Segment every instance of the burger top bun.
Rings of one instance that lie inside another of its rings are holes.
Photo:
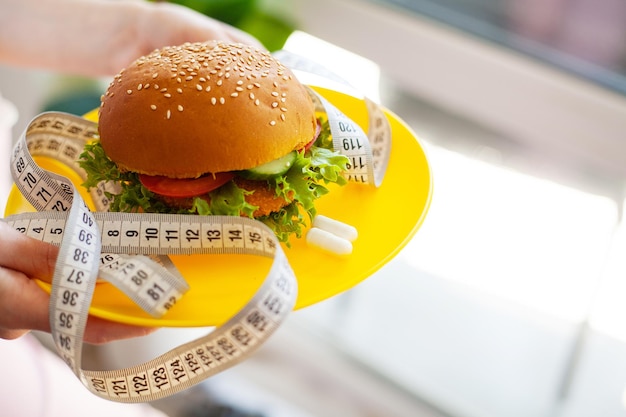
[[[277,61],[267,52],[246,45],[206,42],[167,47],[140,58],[116,75],[102,98],[99,114],[99,131],[101,144],[107,154],[121,169],[152,175],[161,175],[177,178],[192,178],[208,173],[248,169],[280,157],[295,149],[300,148],[313,139],[316,128],[314,105],[304,86],[300,84],[290,70]]]

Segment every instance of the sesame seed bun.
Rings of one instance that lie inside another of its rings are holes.
[[[303,146],[315,136],[316,124],[314,106],[308,93],[290,71],[266,52],[246,45],[205,42],[163,48],[138,59],[115,77],[102,98],[99,116],[99,133],[102,146],[106,153],[121,169],[152,175],[161,175],[177,178],[193,178],[208,173],[248,169],[273,160]]]

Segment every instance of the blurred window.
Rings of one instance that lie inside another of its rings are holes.
[[[622,0],[377,0],[378,2],[404,8],[440,21],[488,40],[526,54],[593,81],[622,94],[626,93],[626,49],[623,44],[626,37],[626,3]]]

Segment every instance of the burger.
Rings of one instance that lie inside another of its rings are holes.
[[[136,212],[191,213],[202,215],[225,215],[253,217],[267,224],[281,241],[287,242],[292,235],[300,237],[305,226],[315,215],[314,201],[328,192],[328,183],[346,184],[343,175],[348,159],[334,151],[327,123],[316,111],[308,89],[297,80],[293,73],[265,51],[251,46],[210,41],[162,48],[138,59],[116,75],[101,98],[98,122],[99,138],[85,147],[78,161],[87,174],[86,187],[91,189],[104,180],[119,184],[119,193],[107,193],[111,211]]]

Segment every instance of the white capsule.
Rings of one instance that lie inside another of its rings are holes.
[[[324,230],[314,227],[306,233],[306,240],[308,244],[338,255],[348,255],[352,253],[352,243],[349,241]]]
[[[352,226],[337,220],[321,215],[316,215],[313,221],[312,226],[326,231],[352,242],[358,238],[358,232],[356,228]]]

